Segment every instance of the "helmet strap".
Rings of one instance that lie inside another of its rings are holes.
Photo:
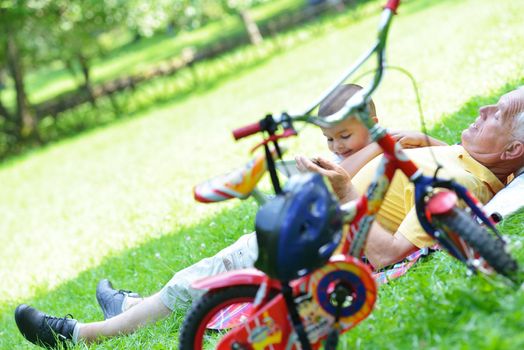
[[[292,323],[301,345],[302,350],[311,350],[311,346],[307,337],[307,334],[303,325],[294,300],[292,293],[292,288],[290,287],[288,282],[282,282],[282,291],[291,319]]]

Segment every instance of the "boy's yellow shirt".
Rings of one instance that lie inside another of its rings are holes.
[[[446,179],[451,178],[467,188],[484,204],[488,201],[500,190],[504,187],[503,183],[488,169],[474,159],[459,145],[452,146],[438,146],[404,150],[410,159],[427,175],[433,175],[436,168],[433,158],[430,153],[430,149],[443,167],[439,172],[439,177]],[[377,221],[393,234],[398,231],[413,244],[420,248],[430,246],[434,243],[433,239],[427,234],[419,224],[414,206],[414,186],[403,173],[397,170],[377,217]],[[352,181],[359,193],[364,193],[373,178],[382,156],[378,156],[360,170],[354,177]]]

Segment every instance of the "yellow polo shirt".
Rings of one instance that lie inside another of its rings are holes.
[[[430,148],[436,158],[444,168],[440,170],[438,176],[444,179],[451,178],[467,188],[483,203],[489,201],[504,185],[492,172],[474,159],[459,145],[452,146],[438,146],[404,150],[409,158],[427,175],[433,175],[436,168],[433,158],[430,153]],[[420,248],[430,246],[434,243],[432,239],[419,224],[414,206],[414,186],[402,172],[397,171],[389,188],[382,205],[377,215],[377,221],[393,234],[398,231],[413,244]],[[359,193],[364,193],[373,178],[382,156],[378,156],[360,170],[354,177],[352,181]]]

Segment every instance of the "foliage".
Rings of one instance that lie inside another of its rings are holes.
[[[306,27],[280,35],[275,38],[269,38],[259,48],[242,47],[213,60],[196,64],[172,76],[168,76],[145,83],[136,88],[103,98],[97,99],[95,108],[90,105],[82,105],[74,109],[61,113],[56,117],[49,116],[40,121],[37,129],[41,143],[46,144],[97,126],[104,125],[113,121],[135,113],[156,103],[169,100],[176,96],[180,98],[196,89],[204,89],[208,86],[233,73],[261,63],[281,51],[295,46],[314,35],[330,29],[332,25],[332,17],[326,16],[324,20],[313,23]],[[24,145],[13,146],[17,142],[8,134],[0,134],[0,157],[25,151]],[[356,10],[350,15],[341,13],[338,17],[341,23],[353,22],[357,17]],[[156,47],[144,46],[143,51],[157,53]],[[134,51],[125,51],[121,54],[136,55]],[[233,32],[225,35],[233,36],[237,34]],[[93,72],[98,69],[95,65]],[[1,141],[3,135],[5,142]],[[223,29],[221,35],[225,34]],[[166,45],[155,45],[163,47]]]
[[[32,99],[27,97],[25,72],[29,69],[36,70],[44,65],[49,65],[60,62],[75,79],[68,79],[81,88],[81,93],[89,97],[94,108],[96,104],[92,86],[95,76],[93,66],[115,46],[107,41],[111,33],[121,33],[123,28],[135,33],[135,40],[155,34],[158,30],[167,28],[168,33],[178,33],[184,30],[191,30],[211,21],[216,21],[230,12],[234,8],[239,8],[243,11],[263,1],[244,1],[240,4],[231,4],[209,1],[185,1],[173,3],[166,1],[151,2],[114,0],[71,2],[61,0],[27,1],[11,1],[0,10],[0,19],[10,39],[12,50],[9,68],[11,79],[15,83],[14,96],[9,89],[6,94],[0,95],[0,125],[2,133],[2,148],[14,153],[27,146],[33,146],[45,142],[46,136],[38,134],[40,120],[31,108]],[[0,73],[2,66],[2,58],[7,57],[0,48]],[[8,108],[14,105],[16,100],[13,118]],[[3,103],[7,96],[7,106]],[[2,48],[9,47],[4,44]]]

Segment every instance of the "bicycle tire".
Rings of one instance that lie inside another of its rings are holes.
[[[454,208],[451,213],[433,216],[433,221],[441,225],[445,231],[451,231],[460,237],[466,244],[470,248],[485,260],[487,264],[497,272],[505,276],[510,278],[514,277],[518,270],[518,264],[509,253],[506,252],[504,242],[490,234],[485,227],[477,223],[474,218],[463,210],[458,208]]]
[[[260,286],[243,285],[245,286],[235,286],[227,287],[204,295],[190,309],[183,323],[179,337],[179,350],[199,350],[204,349],[204,342],[206,335],[206,327],[210,319],[219,312],[228,306],[239,303],[253,302]],[[270,298],[276,295],[276,291],[269,291]]]

